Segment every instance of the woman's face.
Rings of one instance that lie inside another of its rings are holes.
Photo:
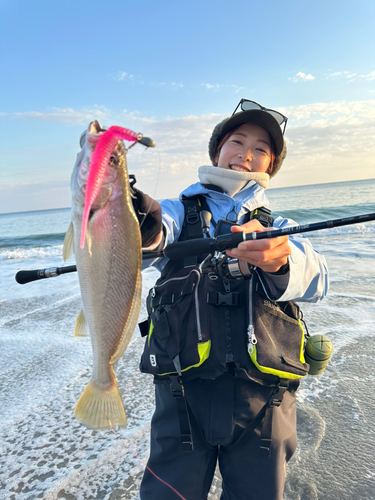
[[[267,172],[271,163],[272,153],[271,139],[267,131],[256,124],[248,123],[242,125],[231,134],[221,148],[217,162],[217,167],[242,172]]]

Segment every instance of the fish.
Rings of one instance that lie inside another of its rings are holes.
[[[114,426],[125,427],[127,422],[125,410],[113,366],[123,354],[131,338],[137,323],[141,298],[141,265],[142,261],[141,236],[138,220],[133,207],[126,161],[126,150],[122,139],[137,141],[136,133],[114,127],[104,131],[96,119],[88,127],[81,151],[78,155],[71,178],[72,207],[70,225],[65,237],[63,248],[64,261],[75,253],[82,303],[82,309],[77,318],[74,331],[75,336],[90,335],[93,355],[92,375],[76,405],[74,415],[84,425],[93,429],[104,429]]]

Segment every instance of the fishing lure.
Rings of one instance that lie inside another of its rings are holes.
[[[90,170],[88,175],[85,196],[85,203],[82,221],[80,248],[84,248],[87,226],[91,209],[95,199],[99,192],[103,181],[106,169],[110,160],[111,155],[119,140],[124,140],[132,142],[137,142],[142,138],[142,134],[137,134],[131,130],[117,126],[111,126],[100,138],[93,154]]]

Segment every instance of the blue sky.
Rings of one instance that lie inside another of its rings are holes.
[[[103,125],[120,125],[152,137],[158,145],[156,150],[143,150],[139,145],[128,154],[129,170],[137,175],[139,187],[158,199],[177,196],[189,183],[196,182],[198,166],[208,164],[207,143],[214,125],[232,112],[241,97],[252,99],[268,107],[280,110],[290,118],[286,132],[288,155],[280,172],[270,183],[270,188],[375,177],[375,2],[371,0],[352,2],[331,0],[310,2],[302,0],[273,1],[171,0],[134,2],[113,0],[109,2],[67,0],[63,2],[0,0],[0,213],[70,206],[69,179],[78,150],[79,135],[97,117]]]

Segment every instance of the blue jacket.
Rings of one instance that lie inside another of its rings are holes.
[[[281,276],[264,273],[268,283],[275,285],[276,289],[281,290],[277,297],[272,297],[273,300],[282,301],[303,301],[316,302],[320,300],[326,295],[329,284],[327,264],[324,256],[315,250],[307,238],[301,235],[295,235],[288,237],[292,252],[289,257],[290,271],[286,276]],[[227,194],[208,189],[198,182],[190,186],[180,194],[180,199],[183,194],[188,197],[196,195],[203,195],[206,199],[214,220],[227,219],[242,223],[247,213],[262,206],[267,207],[269,202],[265,194],[265,190],[253,181],[231,198]],[[180,200],[165,200],[161,203],[163,216],[163,223],[166,235],[166,245],[177,241],[181,232],[184,219],[184,206]],[[297,225],[293,220],[277,217],[274,221],[274,228],[280,228]],[[152,264],[161,271],[167,263],[168,258],[162,258]],[[214,228],[211,224],[210,232],[213,236]]]

